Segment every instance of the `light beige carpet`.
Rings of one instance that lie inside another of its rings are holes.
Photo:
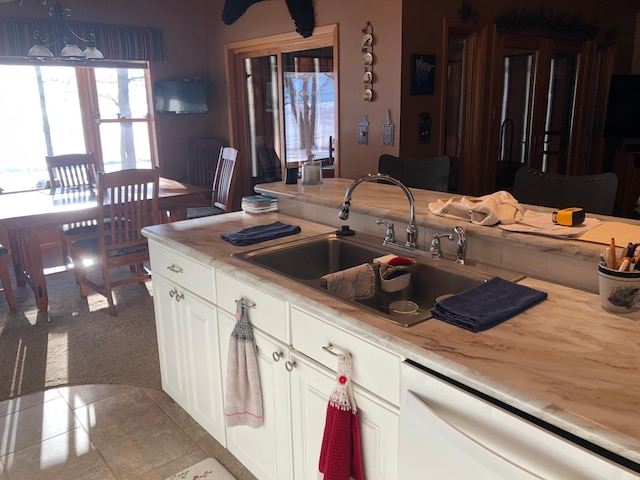
[[[0,401],[62,385],[103,384],[124,384],[156,388],[161,388],[151,282],[125,285],[115,289],[117,317],[108,316],[106,299],[98,294],[91,294],[88,299],[82,299],[71,271],[48,276],[49,312],[37,313],[33,291],[28,287],[14,287],[19,309],[10,313],[5,299],[0,296]],[[127,275],[129,270],[124,270],[118,274]]]

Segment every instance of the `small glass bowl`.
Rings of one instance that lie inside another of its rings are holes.
[[[420,307],[414,302],[405,300],[400,300],[389,303],[389,308],[391,313],[400,314],[415,314]]]

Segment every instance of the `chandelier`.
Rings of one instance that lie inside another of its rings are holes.
[[[28,52],[28,57],[41,59],[56,58],[49,47],[59,44],[64,46],[61,50],[58,58],[68,60],[103,59],[104,55],[96,46],[94,33],[90,33],[88,40],[81,37],[77,34],[66,21],[65,17],[70,15],[70,9],[65,9],[58,1],[56,4],[49,9],[49,15],[54,17],[55,25],[55,36],[51,39],[42,39],[38,31],[34,32],[34,39],[35,43]],[[84,51],[78,46],[78,40],[86,44]]]

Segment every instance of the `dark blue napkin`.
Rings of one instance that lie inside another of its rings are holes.
[[[483,283],[464,292],[446,298],[436,303],[431,311],[432,317],[474,332],[482,331],[499,324],[547,298],[547,293],[505,280],[499,277],[495,277]]]
[[[270,224],[246,228],[236,232],[222,234],[221,238],[237,246],[245,246],[274,239],[296,234],[301,232],[301,227],[287,224],[278,221]]]

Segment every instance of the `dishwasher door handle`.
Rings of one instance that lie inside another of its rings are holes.
[[[460,451],[461,458],[469,458],[496,473],[496,478],[515,479],[538,479],[542,478],[514,463],[486,446],[478,439],[472,437],[439,415],[415,393],[410,390],[406,392],[407,397],[405,406],[411,413],[411,417],[425,425],[440,438],[447,441],[452,447]]]

